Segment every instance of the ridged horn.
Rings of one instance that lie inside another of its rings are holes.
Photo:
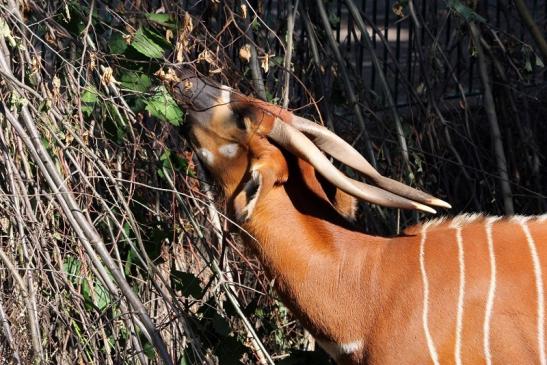
[[[434,197],[422,191],[413,188],[397,181],[381,175],[365,158],[348,143],[340,137],[326,128],[320,125],[299,116],[293,115],[290,124],[310,138],[317,147],[337,160],[354,169],[369,179],[375,185],[387,191],[420,203],[446,208],[451,208],[450,204],[440,199]]]
[[[351,179],[338,170],[309,138],[299,130],[284,122],[277,117],[268,136],[288,151],[310,163],[316,170],[319,173],[335,186],[347,193],[367,202],[393,208],[397,208],[419,210],[430,213],[436,213],[436,211],[428,206],[394,194],[376,187]]]

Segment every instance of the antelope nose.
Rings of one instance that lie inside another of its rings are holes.
[[[174,97],[177,102],[187,108],[196,112],[202,112],[216,106],[218,98],[221,94],[221,89],[219,85],[210,80],[197,77],[197,76],[193,70],[186,69],[176,70],[179,81],[171,85]]]

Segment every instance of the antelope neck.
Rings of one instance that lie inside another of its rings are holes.
[[[306,328],[319,340],[342,344],[358,341],[362,343],[377,312],[379,295],[378,288],[379,265],[384,246],[384,239],[365,235],[337,225],[323,216],[327,210],[319,204],[317,198],[307,197],[305,192],[298,197],[290,197],[284,187],[276,187],[258,203],[253,216],[243,227],[255,238],[244,235],[244,239],[261,261],[269,276],[275,280],[275,286],[283,301],[303,323]],[[363,308],[370,308],[370,312],[363,317],[362,312]],[[301,206],[300,201],[308,202],[306,207]]]

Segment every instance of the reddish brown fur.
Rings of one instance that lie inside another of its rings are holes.
[[[190,136],[196,146],[215,152],[216,164],[207,167],[219,181],[236,211],[252,197],[238,197],[249,178],[250,170],[257,169],[263,175],[262,188],[252,214],[241,224],[255,239],[243,235],[245,242],[260,259],[286,304],[319,341],[340,344],[350,344],[361,340],[363,345],[352,353],[340,355],[336,360],[341,364],[423,364],[432,363],[423,328],[424,289],[420,268],[420,254],[421,226],[410,228],[405,236],[391,238],[375,237],[354,230],[337,212],[324,185],[320,183],[310,165],[283,152],[265,137],[274,119],[262,103],[259,107],[240,97],[232,109],[243,113],[246,129],[236,127],[235,117],[219,106],[209,122],[194,125]],[[538,362],[536,288],[530,251],[520,225],[514,221],[503,220],[492,225],[497,268],[497,287],[491,325],[491,350],[493,362],[510,364]],[[430,294],[428,323],[441,363],[453,363],[455,359],[455,336],[459,281],[458,250],[455,231],[449,220],[428,227],[424,255]],[[471,223],[462,223],[466,283],[463,317],[461,357],[464,363],[481,364],[485,362],[483,347],[483,325],[490,278],[490,268],[484,218],[480,217]],[[547,261],[547,225],[533,218],[528,225],[537,245],[540,261]],[[233,158],[224,158],[217,153],[219,146],[229,142],[238,144],[242,151]],[[287,111],[279,111],[285,121],[291,120]],[[352,199],[350,204],[343,204],[343,211],[354,204]]]

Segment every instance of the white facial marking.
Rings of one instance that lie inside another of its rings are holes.
[[[231,88],[225,85],[221,85],[221,91],[220,102],[224,104],[226,104],[230,103],[232,90]]]
[[[214,161],[214,156],[212,152],[205,148],[199,148],[197,151],[198,155],[199,155],[201,160],[207,164],[209,165],[213,165]]]
[[[229,143],[231,144],[226,144],[219,147],[218,149],[219,153],[228,158],[232,158],[235,157],[239,149],[239,146],[235,143]]]
[[[341,343],[336,343],[332,342],[317,340],[317,342],[334,360],[338,359],[341,355],[348,355],[356,352],[362,349],[364,344],[363,340],[358,340],[340,344]]]

